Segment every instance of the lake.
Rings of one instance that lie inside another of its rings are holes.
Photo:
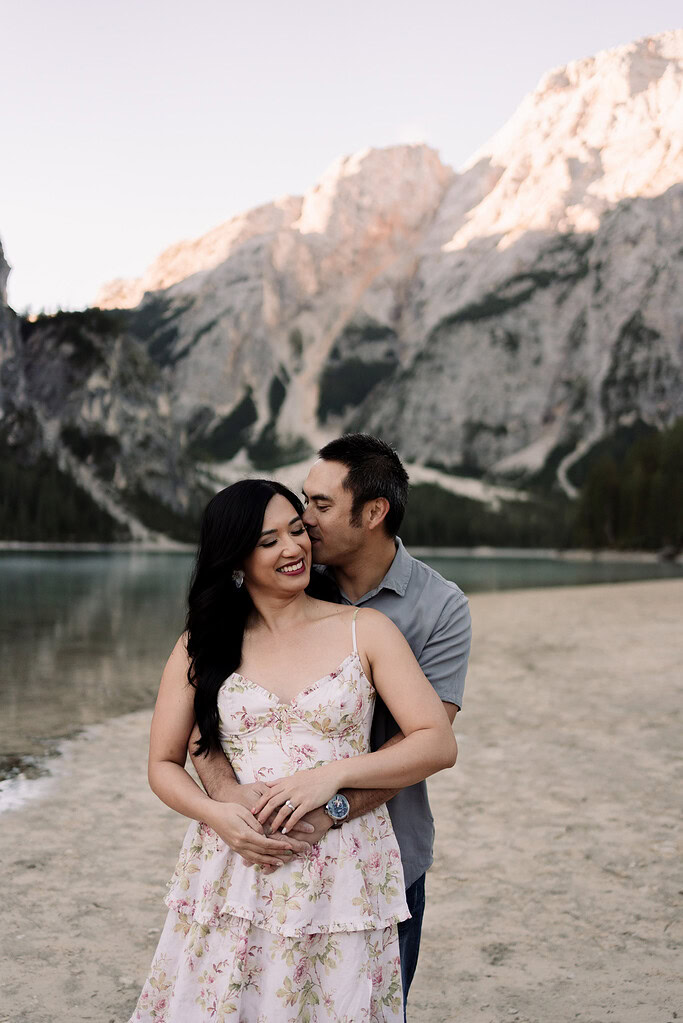
[[[192,554],[182,553],[106,552],[81,553],[45,552],[0,552],[0,691],[2,702],[0,721],[0,777],[12,768],[12,757],[42,756],[54,746],[54,740],[106,718],[153,705],[162,666],[183,626],[185,593],[192,565]],[[423,558],[469,593],[491,590],[596,583],[683,576],[682,565],[636,562],[574,561],[532,556],[505,557],[442,556],[431,553]]]

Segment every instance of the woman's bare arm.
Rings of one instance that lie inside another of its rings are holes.
[[[310,810],[321,805],[340,789],[399,789],[415,783],[455,763],[458,748],[443,703],[424,675],[400,630],[385,616],[373,609],[363,609],[358,619],[359,645],[366,656],[375,686],[404,735],[402,739],[375,752],[342,759],[312,770],[299,772],[271,783],[270,790],[254,807],[254,814],[263,822],[277,806],[281,807],[273,823],[274,829],[285,823],[288,831]],[[281,806],[288,799],[296,808],[288,819],[289,808]]]
[[[364,815],[392,799],[402,789],[355,789],[345,788],[340,791],[349,801],[349,821]],[[286,832],[288,837],[300,839],[316,845],[332,826],[332,820],[322,807],[310,811]],[[451,726],[458,711],[457,706],[449,702],[442,701]],[[398,732],[384,743],[381,750],[404,739],[402,733]]]
[[[192,819],[204,821],[233,849],[250,862],[282,865],[279,857],[284,851],[299,846],[280,836],[274,839],[265,836],[261,825],[246,808],[235,802],[217,802],[204,793],[185,770],[188,738],[194,725],[193,691],[187,681],[188,659],[184,636],[176,643],[163,672],[151,727],[148,772],[150,786],[157,796],[171,808]]]

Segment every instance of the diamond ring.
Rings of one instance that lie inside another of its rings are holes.
[[[296,809],[295,807],[290,800],[286,800],[285,805],[289,807],[292,812]]]

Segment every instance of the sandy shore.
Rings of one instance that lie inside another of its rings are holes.
[[[435,865],[428,877],[428,904],[420,965],[411,996],[409,1017],[416,1023],[499,1023],[516,1020],[531,1023],[667,1023],[683,1016],[683,987],[679,979],[683,937],[680,802],[683,666],[683,580],[477,595],[471,599],[475,637],[464,712],[456,720],[460,751],[457,767],[429,782],[438,833]],[[0,1023],[125,1023],[134,1006],[166,912],[162,901],[186,822],[160,804],[146,787],[145,770],[148,712],[117,718],[69,744],[55,778],[25,805],[0,816],[0,842],[5,888],[0,976]]]

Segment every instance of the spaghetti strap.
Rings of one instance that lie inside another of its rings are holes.
[[[358,653],[357,645],[356,630],[356,620],[359,610],[360,609],[356,607],[353,614],[352,623],[353,650],[354,653]]]

